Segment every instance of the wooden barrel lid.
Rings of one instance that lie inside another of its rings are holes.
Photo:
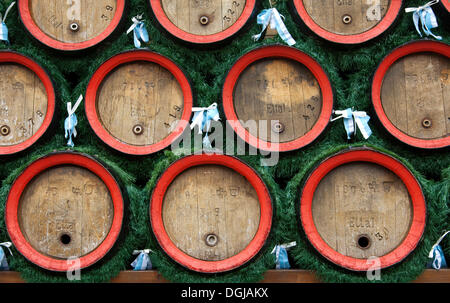
[[[35,62],[29,58],[20,54],[8,51],[1,51],[0,57],[0,155],[8,155],[17,153],[29,147],[37,141],[46,131],[52,122],[55,109],[55,91],[51,80],[45,70]]]
[[[239,59],[231,69],[225,81],[223,92],[223,103],[225,114],[229,123],[241,138],[251,145],[263,150],[276,151],[287,151],[300,148],[310,143],[319,136],[328,124],[332,112],[333,102],[333,91],[327,75],[316,61],[304,53],[294,48],[277,45],[259,48],[248,53]]]
[[[252,16],[254,12],[256,4],[256,0],[160,0],[150,0],[152,11],[160,25],[171,34],[177,38],[183,41],[195,44],[205,44],[222,42],[237,34],[246,24]]]
[[[81,268],[87,267],[98,261],[111,249],[118,237],[121,229],[124,205],[122,194],[119,186],[113,176],[99,163],[88,156],[72,153],[59,153],[44,157],[34,162],[17,178],[12,187],[6,205],[6,224],[9,235],[15,246],[22,254],[26,258],[40,267],[54,271],[66,271],[71,263],[66,260],[74,257],[79,259]]]
[[[266,186],[254,170],[236,158],[222,155],[196,155],[182,158],[170,166],[162,176],[155,188],[151,199],[150,216],[153,230],[158,241],[165,252],[178,263],[188,268],[199,272],[212,273],[228,271],[241,266],[255,256],[263,246],[271,229],[272,211],[271,200]]]
[[[187,78],[177,65],[167,58],[155,53],[147,51],[130,51],[113,57],[100,66],[93,76],[88,86],[86,94],[86,111],[89,122],[96,133],[104,142],[115,149],[128,154],[141,155],[149,154],[160,150],[170,145],[183,131],[188,124],[192,110],[193,98],[192,91]]]
[[[294,15],[313,32],[322,38],[328,41],[340,44],[357,44],[366,42],[377,37],[387,30],[394,22],[400,13],[402,5],[402,0],[382,0],[376,1],[354,0],[320,1],[310,0],[292,0]]]
[[[450,92],[450,46],[434,41],[418,41],[400,47],[393,51],[381,62],[374,76],[372,88],[372,100],[378,117],[388,131],[400,140],[409,145],[422,148],[442,148],[450,145]]]
[[[26,28],[37,40],[51,48],[64,51],[71,51],[82,50],[96,45],[111,35],[118,26],[124,14],[126,0],[102,0],[90,1],[86,0],[68,1],[28,0],[19,0],[19,13],[22,21]]]
[[[370,150],[350,150],[332,156],[324,161],[311,173],[306,182],[302,193],[300,211],[303,228],[312,245],[326,258],[342,267],[357,271],[366,271],[373,265],[369,259],[378,256],[381,269],[393,265],[401,261],[414,250],[421,237],[425,227],[426,209],[424,197],[419,184],[412,173],[401,163],[395,159],[379,152]]]

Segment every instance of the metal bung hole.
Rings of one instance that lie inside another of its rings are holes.
[[[206,16],[201,16],[199,20],[199,22],[203,25],[207,25],[209,22],[209,18]]]
[[[359,235],[357,239],[357,246],[362,249],[368,249],[370,247],[371,243],[370,237],[367,235]]]
[[[430,128],[432,125],[432,123],[430,119],[426,118],[424,120],[423,118],[422,125],[424,128]]]
[[[205,242],[208,246],[212,247],[217,245],[218,241],[218,239],[217,235],[213,234],[208,234],[205,238]]]
[[[144,131],[144,129],[142,125],[138,124],[139,125],[135,125],[133,128],[133,133],[136,135],[141,135]]]
[[[342,20],[344,24],[350,24],[352,21],[352,17],[350,15],[346,14],[342,16]]]
[[[70,244],[71,240],[71,236],[68,234],[62,234],[60,237],[60,242],[65,245],[66,245]]]
[[[285,130],[285,126],[281,123],[279,122],[277,122],[273,124],[272,127],[273,132],[277,133],[281,133]]]
[[[10,131],[10,130],[9,126],[5,125],[4,125],[0,127],[0,133],[2,136],[6,136],[9,135]]]
[[[78,23],[76,22],[72,22],[69,26],[69,27],[71,31],[76,32],[78,31],[80,27]]]

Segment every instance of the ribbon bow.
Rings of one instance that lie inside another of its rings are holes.
[[[6,25],[5,21],[7,17],[9,12],[15,4],[15,1],[10,4],[10,5],[7,9],[4,16],[2,17],[1,13],[0,16],[0,40],[5,41],[7,44],[11,44],[9,43],[8,34],[8,29]]]
[[[294,45],[296,42],[292,37],[285,25],[283,21],[284,16],[280,14],[276,8],[272,8],[268,9],[264,9],[257,17],[257,24],[263,25],[262,31],[258,34],[252,36],[255,41],[259,40],[261,36],[266,29],[270,23],[271,28],[275,28],[282,39],[290,46]]]
[[[437,4],[440,0],[434,0],[429,2],[422,6],[416,8],[414,7],[404,9],[406,13],[413,12],[413,20],[416,30],[422,38],[422,34],[419,28],[419,19],[422,24],[422,29],[424,33],[428,36],[432,36],[438,40],[442,40],[442,36],[435,36],[431,31],[432,28],[438,27],[437,19],[431,7],[432,5]]]
[[[295,242],[285,243],[287,244],[276,245],[272,251],[271,254],[275,253],[276,259],[276,269],[289,269],[290,265],[288,259],[287,249],[291,247],[296,246],[296,242],[294,241]]]
[[[217,107],[217,103],[214,103],[208,107],[195,107],[191,109],[194,113],[190,127],[193,129],[198,125],[198,134],[202,134],[204,128],[206,133],[205,137],[203,141],[203,145],[208,148],[212,148],[211,143],[208,136],[208,130],[210,129],[212,120],[219,121],[220,119],[219,113]]]
[[[12,243],[10,242],[2,242],[4,243],[0,243],[0,272],[1,270],[8,271],[9,269],[9,267],[7,261],[6,256],[1,246],[3,246],[7,248],[11,255],[12,257],[13,255],[10,249],[10,248],[12,245]]]
[[[150,249],[146,249],[142,250],[135,250],[133,251],[133,255],[138,255],[138,256],[131,264],[131,265],[135,271],[148,270],[152,269],[152,264],[149,255],[150,252],[154,252]]]
[[[447,266],[443,251],[440,245],[439,245],[441,241],[445,238],[446,235],[450,233],[450,231],[446,231],[432,247],[429,254],[429,258],[433,259],[431,265],[434,269],[438,270],[442,267],[446,268]]]
[[[76,127],[78,123],[77,118],[75,112],[81,103],[83,99],[83,98],[82,94],[80,96],[76,102],[74,107],[72,109],[72,104],[71,102],[67,103],[67,108],[68,116],[65,121],[65,136],[66,140],[69,136],[69,140],[67,144],[67,145],[74,148],[74,144],[72,140],[72,136],[75,137],[77,136],[77,132],[75,127]]]
[[[134,34],[134,44],[136,48],[140,48],[141,46],[141,40],[145,43],[149,43],[149,36],[147,30],[143,21],[142,20],[143,14],[133,17],[132,20],[133,24],[131,26],[127,31],[127,36],[132,30]]]
[[[363,111],[354,111],[350,108],[344,110],[337,110],[333,112],[339,116],[331,120],[331,122],[343,118],[345,127],[347,134],[347,139],[350,140],[351,136],[355,134],[355,125],[354,127],[355,121],[358,127],[365,139],[368,139],[372,133],[372,132],[368,124],[370,117]]]

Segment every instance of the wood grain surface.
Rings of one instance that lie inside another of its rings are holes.
[[[43,84],[37,75],[26,67],[17,64],[3,63],[0,66],[0,146],[12,146],[24,142],[36,133],[41,126],[47,112],[47,95]]]
[[[118,140],[130,145],[141,146],[150,145],[160,141],[169,135],[182,115],[183,107],[183,95],[180,85],[172,74],[164,68],[154,63],[148,62],[134,62],[119,66],[106,77],[99,88],[97,99],[97,113],[102,124],[107,131]],[[135,132],[140,127],[141,132]]]
[[[364,259],[373,256],[379,257],[385,255],[400,245],[408,232],[412,221],[412,203],[406,188],[402,181],[392,172],[381,166],[370,163],[357,162],[343,165],[336,168],[326,175],[319,184],[314,194],[312,205],[312,211],[314,223],[320,235],[327,244],[336,251],[347,256],[360,259]]]
[[[171,22],[179,28],[189,33],[199,35],[211,35],[225,30],[235,23],[242,13],[246,2],[245,0],[161,0],[164,11]]]
[[[376,26],[382,19],[385,15],[391,2],[390,0],[302,0],[308,14],[319,26],[328,31],[337,34],[348,35],[359,34],[367,31]]]
[[[255,62],[242,72],[236,84],[234,92],[234,106],[237,117],[245,123],[250,120],[256,121],[256,128],[249,122],[247,129],[252,135],[264,140],[278,143],[292,141],[306,134],[314,126],[318,119],[322,108],[322,98],[319,84],[311,72],[303,65],[295,61],[286,59],[270,58]],[[283,130],[280,132],[276,130],[276,120],[281,123]]]
[[[87,41],[99,35],[108,27],[116,12],[117,0],[98,0],[94,1],[84,0],[30,0],[29,8],[32,18],[37,26],[48,36],[58,41],[68,43],[77,43]],[[69,26],[75,22],[80,26],[77,31],[72,30]]]
[[[178,176],[170,185],[164,198],[162,214],[165,228],[170,238],[178,248],[187,254],[198,259],[210,261],[223,260],[235,255],[244,249],[254,237],[258,228],[260,219],[260,207],[255,189],[251,185],[243,176],[232,170],[223,166],[215,165],[203,165],[190,168]],[[209,246],[207,237],[213,235],[217,241],[211,241]]]
[[[41,253],[56,258],[80,257],[89,253],[99,246],[106,237],[111,227],[114,213],[111,196],[105,184],[95,175],[86,169],[68,165],[48,169],[34,178],[25,189],[20,199],[18,213],[20,230],[32,247]]]
[[[421,53],[409,55],[400,59],[393,64],[387,72],[383,80],[381,95],[382,106],[388,118],[398,129],[412,137],[426,140],[447,137],[450,132],[450,59],[440,55],[431,53]]]

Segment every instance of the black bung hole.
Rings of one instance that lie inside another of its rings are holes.
[[[361,235],[360,237],[359,235],[357,242],[359,247],[363,249],[365,249],[369,248],[370,244],[370,239],[369,237],[365,235]]]
[[[71,236],[67,234],[64,234],[60,236],[60,240],[62,244],[67,245],[71,242]]]

